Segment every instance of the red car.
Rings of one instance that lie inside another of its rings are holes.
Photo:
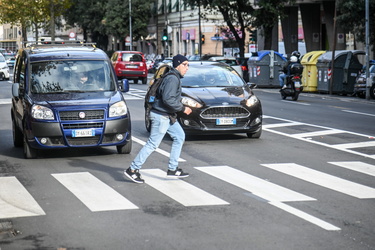
[[[114,67],[118,79],[124,79],[133,80],[136,85],[140,79],[143,85],[147,83],[147,79],[148,71],[146,61],[142,52],[134,51],[115,51],[111,57],[111,61]]]

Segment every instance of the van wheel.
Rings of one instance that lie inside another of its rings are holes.
[[[130,139],[125,145],[117,146],[116,145],[117,149],[118,154],[130,154],[130,153],[132,149],[132,140],[130,135]]]
[[[19,147],[23,146],[23,135],[21,131],[16,125],[14,120],[12,118],[12,125],[13,139],[13,143],[15,147]]]
[[[27,141],[26,136],[24,136],[23,144],[24,150],[24,158],[27,159],[33,159],[37,158],[37,150],[31,147],[30,146],[28,142]]]

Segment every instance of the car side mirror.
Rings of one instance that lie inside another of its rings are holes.
[[[247,84],[249,85],[250,89],[253,89],[257,87],[258,86],[254,83],[252,83],[248,82]]]
[[[129,90],[129,83],[128,79],[123,79],[118,81],[118,85],[122,93],[123,92],[128,92]]]

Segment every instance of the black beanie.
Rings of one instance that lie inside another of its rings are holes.
[[[182,62],[187,61],[189,60],[184,56],[180,54],[177,54],[177,55],[173,57],[173,67],[175,68],[179,66]]]

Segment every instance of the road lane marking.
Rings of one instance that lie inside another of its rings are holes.
[[[290,103],[295,104],[309,106],[312,104],[307,103],[299,102],[288,100],[282,100],[282,102]]]
[[[170,157],[170,153],[167,152],[159,148],[158,147],[155,151],[169,158]],[[147,143],[146,142],[141,140],[142,139],[137,138],[133,136],[132,135],[132,140],[137,143],[138,143],[143,146]],[[185,162],[187,161],[181,158],[180,159],[179,157],[178,162]]]
[[[375,116],[375,114],[372,114],[359,112],[348,110],[341,110],[344,112],[352,113],[357,114],[369,116]]]
[[[0,99],[0,105],[3,104],[11,104],[11,102],[12,104],[11,99]]]
[[[312,169],[293,163],[282,163],[280,164],[260,164],[263,166],[280,172],[320,186],[355,197],[360,199],[375,198],[375,189],[373,188],[356,183],[334,176],[321,172]]]
[[[296,192],[251,175],[244,172],[228,166],[211,166],[207,167],[194,167],[197,169],[210,175],[229,183],[245,190],[263,199],[270,201],[282,202],[303,201],[315,201],[316,199]]]
[[[375,176],[375,166],[373,165],[358,161],[347,161],[345,162],[328,162],[328,163],[341,167],[355,171],[369,175],[374,176]]]
[[[246,173],[228,166],[210,166],[208,167],[195,167],[195,168],[208,174],[231,184],[252,193],[252,194],[265,200],[270,204],[307,221],[326,230],[341,230],[341,229],[333,225],[322,220],[290,206],[282,203],[282,202],[301,201],[315,201],[316,199],[310,197],[272,183]]]
[[[332,231],[336,231],[341,230],[340,228],[333,225],[322,220],[311,215],[300,210],[294,208],[290,206],[280,202],[270,202],[268,203],[283,210],[300,218],[318,226],[326,230]]]
[[[276,123],[268,124],[263,125],[263,130],[273,133],[307,142],[330,148],[357,155],[370,158],[375,159],[375,154],[368,154],[353,150],[349,148],[357,148],[370,146],[374,146],[374,141],[342,144],[333,145],[319,141],[315,141],[312,137],[307,137],[309,133],[294,134],[290,134],[280,131],[272,129],[276,128],[288,126],[310,126],[315,128],[319,128],[326,132],[321,133],[330,133],[331,130],[334,134],[339,131],[344,134],[348,134],[366,138],[367,140],[372,138],[373,140],[374,136],[367,135],[348,131],[342,130],[338,130],[331,128],[312,124],[296,122],[291,120],[264,115],[263,118],[266,119],[272,119],[281,121],[280,123]],[[315,132],[310,132],[318,135],[319,131]]]
[[[45,213],[28,191],[24,187],[18,180],[16,177],[0,177],[0,219],[21,217],[38,216],[45,215]]]
[[[314,137],[319,136],[330,135],[334,134],[343,133],[343,131],[342,130],[334,129],[329,129],[331,130],[326,130],[311,132],[300,133],[296,134],[292,134],[291,137],[297,138]]]
[[[145,180],[145,183],[185,206],[199,206],[222,205],[228,205],[229,203],[198,188],[180,179],[171,179],[166,177],[166,172],[159,169],[142,169],[142,175]]]
[[[138,207],[136,206],[116,191],[101,181],[91,174],[87,172],[79,172],[75,173],[71,173],[51,174],[56,179],[71,192],[93,212],[104,211],[118,210],[133,209],[138,209]]]

